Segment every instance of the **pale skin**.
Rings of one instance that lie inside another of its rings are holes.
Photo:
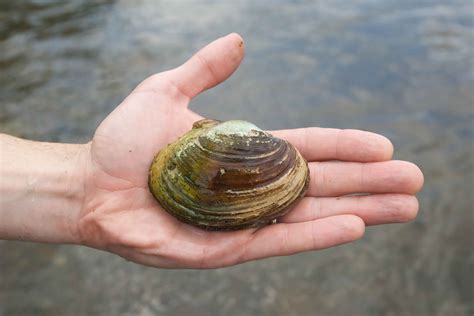
[[[287,140],[296,146],[309,163],[311,182],[306,196],[291,212],[279,219],[277,223],[260,228],[228,232],[208,232],[180,222],[163,210],[153,198],[147,187],[148,168],[156,152],[190,129],[193,122],[203,118],[187,108],[193,97],[225,80],[236,70],[244,56],[244,42],[238,34],[233,33],[209,44],[182,65],[172,70],[153,75],[142,82],[98,127],[91,142],[84,144],[61,144],[34,142],[0,134],[0,239],[83,245],[114,253],[136,263],[163,268],[217,268],[274,256],[282,256],[327,248],[354,241],[362,237],[366,226],[408,222],[416,217],[419,205],[415,195],[423,186],[423,176],[419,168],[410,162],[391,160],[393,149],[391,142],[383,136],[364,131],[315,128],[270,131],[273,135]]]

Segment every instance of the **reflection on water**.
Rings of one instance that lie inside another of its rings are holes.
[[[195,99],[191,106],[203,115],[220,119],[243,118],[269,129],[316,125],[368,129],[387,135],[397,147],[396,158],[412,160],[421,166],[426,176],[426,186],[421,195],[421,212],[416,223],[369,228],[363,241],[321,252],[255,262],[232,268],[206,272],[153,270],[125,263],[119,258],[79,247],[33,245],[21,243],[0,243],[0,283],[0,314],[134,314],[199,315],[218,314],[313,315],[317,311],[324,315],[467,315],[473,313],[472,251],[473,121],[474,44],[473,19],[474,6],[471,1],[293,1],[254,2],[174,1],[0,1],[0,131],[32,139],[75,142],[88,140],[101,119],[117,105],[139,81],[150,74],[176,66],[207,42],[232,31],[240,32],[246,40],[247,56],[239,71],[227,82]]]

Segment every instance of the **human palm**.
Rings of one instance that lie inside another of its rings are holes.
[[[362,236],[366,225],[408,221],[416,216],[418,205],[414,194],[422,187],[423,177],[418,168],[409,162],[390,161],[393,150],[391,143],[383,136],[361,131],[314,128],[274,131],[270,133],[292,142],[309,162],[311,182],[307,195],[290,213],[279,219],[278,223],[261,228],[227,232],[208,232],[180,222],[160,207],[148,190],[147,179],[150,162],[158,151],[190,129],[193,123],[202,117],[187,108],[190,100],[199,93],[223,81],[235,71],[244,55],[243,40],[236,34],[231,34],[208,45],[180,67],[150,77],[140,84],[98,127],[90,147],[90,160],[87,167],[86,196],[79,222],[79,229],[82,241],[86,245],[115,253],[129,260],[151,266],[171,268],[211,268],[231,265],[255,259],[321,249],[356,240]],[[362,196],[353,193],[367,193]]]

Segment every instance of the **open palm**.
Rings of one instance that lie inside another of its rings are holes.
[[[183,65],[173,70],[154,75],[142,82],[99,126],[90,147],[90,159],[87,170],[86,197],[79,221],[79,229],[82,241],[86,245],[115,253],[129,260],[151,266],[171,268],[215,268],[272,256],[286,255],[325,248],[356,240],[362,236],[366,225],[408,221],[416,216],[418,204],[414,194],[422,187],[423,177],[417,166],[407,162],[390,160],[393,150],[391,143],[382,136],[362,131],[313,128],[273,131],[274,135],[292,142],[309,162],[311,182],[307,195],[294,209],[275,224],[261,228],[229,232],[208,232],[180,222],[163,210],[153,198],[147,187],[148,167],[156,153],[191,128],[192,123],[202,118],[187,108],[189,101],[199,93],[216,85],[231,75],[239,65],[244,55],[244,46],[240,35],[232,34],[210,43]],[[362,196],[353,193],[367,193]]]

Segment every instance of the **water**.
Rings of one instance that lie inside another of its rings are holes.
[[[421,210],[416,222],[408,224],[369,228],[362,241],[328,250],[261,261],[213,271],[174,271],[151,269],[128,263],[118,257],[83,247],[45,245],[0,241],[0,315],[299,315],[469,315],[473,313],[473,189],[474,7],[472,1],[263,1],[215,2],[209,1],[18,1],[0,0],[0,131],[27,138],[46,141],[84,142],[90,139],[98,123],[146,76],[179,65],[197,49],[215,38],[234,31],[239,32],[246,41],[247,55],[238,72],[225,83],[195,99],[190,107],[202,115],[219,119],[247,119],[266,129],[312,126],[356,128],[374,131],[388,136],[396,146],[395,158],[416,162],[425,173],[425,190],[419,195]]]

